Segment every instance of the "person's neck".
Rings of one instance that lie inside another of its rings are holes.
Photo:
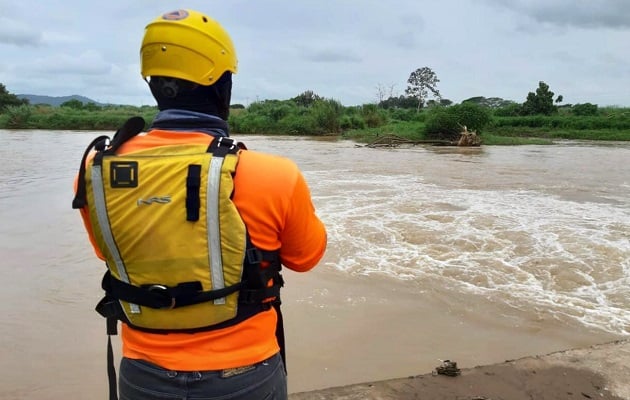
[[[158,113],[149,129],[155,129],[181,131],[197,131],[209,134],[215,136],[229,136],[229,130],[227,122],[215,115],[190,110],[170,108],[163,110]]]

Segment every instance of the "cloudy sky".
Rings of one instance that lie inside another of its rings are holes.
[[[431,67],[440,80],[438,87],[443,97],[458,102],[473,96],[499,97],[520,102],[543,81],[567,103],[630,106],[630,0],[231,0],[190,0],[186,2],[159,0],[109,0],[96,2],[81,0],[0,0],[0,80],[11,93],[61,96],[79,94],[99,102],[138,105],[155,104],[139,72],[139,47],[146,24],[163,13],[181,8],[192,8],[216,18],[231,34],[239,57],[239,71],[234,80],[233,103],[249,104],[255,100],[292,98],[308,89],[348,105],[376,102],[379,91],[398,95],[403,94],[410,73],[419,67]]]

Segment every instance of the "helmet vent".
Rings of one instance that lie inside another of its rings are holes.
[[[202,19],[204,23],[207,23],[208,21],[207,17],[203,16]]]

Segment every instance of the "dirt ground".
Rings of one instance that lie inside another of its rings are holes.
[[[437,373],[359,384],[291,394],[289,400],[373,400],[396,399],[461,400],[544,400],[559,399],[566,400],[577,399],[630,400],[630,340],[622,340],[589,347],[562,351],[544,355],[527,357],[498,364],[462,369],[459,376],[449,376]]]

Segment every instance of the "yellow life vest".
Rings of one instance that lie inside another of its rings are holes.
[[[251,246],[244,223],[231,198],[234,187],[233,178],[238,163],[239,149],[229,138],[215,138],[211,145],[181,144],[152,148],[119,156],[101,140],[95,156],[84,169],[75,201],[84,193],[96,243],[106,260],[108,271],[102,283],[109,300],[114,300],[124,313],[116,317],[139,329],[165,331],[193,331],[225,326],[231,321],[237,322],[261,310],[260,305],[271,297],[278,297],[281,285],[280,264],[276,253],[259,251]],[[255,311],[239,312],[239,304],[257,304]],[[270,267],[261,268],[260,261],[270,261]],[[250,271],[243,270],[249,265]]]

